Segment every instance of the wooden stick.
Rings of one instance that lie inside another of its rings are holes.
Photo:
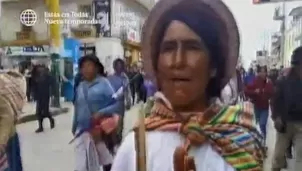
[[[146,131],[145,124],[144,125],[145,119],[144,105],[143,103],[140,107],[139,114],[139,126],[135,131],[136,152],[137,170],[138,171],[147,171],[146,164],[146,134],[145,136]]]

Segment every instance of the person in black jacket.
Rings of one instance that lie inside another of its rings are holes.
[[[302,47],[298,47],[293,53],[291,63],[292,65],[289,71],[288,75],[284,76],[279,80],[277,84],[276,89],[272,103],[272,117],[276,131],[277,131],[276,136],[275,152],[273,158],[272,171],[279,171],[287,165],[284,155],[290,145],[291,139],[295,147],[294,153],[295,152],[296,160],[294,168],[301,171],[302,165],[302,125]]]
[[[52,94],[54,83],[53,77],[51,76],[48,68],[44,66],[38,66],[36,76],[34,82],[35,80],[35,95],[37,103],[36,106],[36,113],[38,120],[39,126],[35,133],[38,133],[43,132],[43,122],[44,118],[48,118],[50,122],[50,126],[52,130],[55,126],[55,121],[53,117],[51,116],[49,108],[50,98]]]
[[[129,84],[130,87],[132,99],[132,104],[130,105],[134,105],[135,103],[135,97],[136,97],[135,95],[137,91],[136,89],[137,75],[138,77],[137,66],[135,65],[132,66],[127,69],[127,75],[129,79],[130,83],[129,82],[130,86]]]
[[[144,85],[144,76],[142,71],[140,72],[139,72],[135,81],[136,87],[136,89],[138,96],[137,102],[144,101],[142,102],[146,102],[146,89]]]

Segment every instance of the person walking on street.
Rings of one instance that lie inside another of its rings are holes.
[[[130,67],[129,68],[127,72],[127,75],[130,81],[129,86],[130,86],[132,101],[131,105],[134,105],[135,103],[136,95],[135,97],[136,93],[136,85],[135,87],[137,76],[137,67],[138,66],[134,65]]]
[[[244,79],[244,85],[246,86],[252,83],[254,80],[256,76],[255,77],[255,73],[253,69],[254,68],[249,68],[248,72],[245,76]]]
[[[80,72],[83,79],[79,84],[76,90],[77,95],[74,103],[75,111],[72,124],[72,133],[75,137],[75,156],[76,162],[75,171],[96,171],[102,166],[105,171],[110,171],[113,157],[116,133],[118,121],[121,117],[121,103],[114,101],[112,97],[115,92],[109,81],[104,75],[104,67],[97,57],[93,55],[87,55],[80,58],[79,62]]]
[[[36,115],[38,119],[38,128],[35,133],[39,133],[44,131],[43,122],[44,118],[48,118],[50,122],[50,126],[52,130],[55,126],[55,121],[53,117],[51,115],[49,108],[50,99],[54,85],[54,81],[48,70],[49,69],[44,66],[39,66],[37,69],[37,75],[35,79],[35,87],[36,107]]]
[[[153,81],[146,75],[145,74],[144,81],[144,86],[146,90],[146,97],[147,101],[150,97],[153,97],[155,93],[157,90],[157,89]]]
[[[302,135],[301,131],[302,127],[302,47],[298,47],[293,51],[291,63],[291,68],[287,71],[289,71],[288,75],[283,77],[278,81],[272,104],[273,110],[272,117],[276,131],[276,141],[274,154],[272,162],[272,171],[280,171],[285,168],[287,164],[285,158],[284,158],[291,141],[293,142],[295,148],[294,152],[294,156],[296,156],[294,165],[295,171],[300,171],[302,167]]]
[[[269,102],[273,95],[274,89],[273,84],[269,78],[268,77],[268,71],[266,66],[259,66],[257,69],[257,75],[255,79],[251,84],[246,86],[245,91],[246,96],[251,99],[254,105],[254,106],[256,121],[259,124],[261,132],[263,136],[264,140],[264,144],[266,145],[267,130],[267,123],[269,115],[269,106],[270,102]]]
[[[137,103],[141,101],[145,102],[145,93],[146,95],[145,91],[146,91],[144,84],[144,75],[142,70],[141,68],[138,72],[138,73],[137,77],[135,81],[137,94],[138,95],[137,102]]]
[[[118,99],[120,105],[119,112],[121,117],[119,125],[118,136],[117,144],[120,144],[122,141],[122,132],[124,125],[124,117],[125,111],[129,109],[131,106],[132,99],[131,98],[131,92],[129,83],[129,79],[126,74],[125,67],[125,62],[121,59],[117,59],[113,62],[114,74],[107,77],[113,88],[115,92],[122,90],[122,94]]]
[[[27,86],[26,92],[27,100],[29,103],[32,99],[32,92],[33,88],[32,87],[32,67],[31,65],[26,69],[25,70],[24,75],[26,79],[26,84],[27,84],[26,88]]]
[[[277,80],[276,81],[275,86],[277,86],[278,79],[279,80],[281,80],[286,78],[290,72],[289,72],[291,69],[291,67],[287,68],[282,67],[282,70],[279,71]],[[289,159],[292,159],[293,157],[292,153],[293,141],[291,140],[288,147],[286,152],[285,157]],[[271,108],[272,113],[274,113],[274,108]],[[270,102],[273,103],[273,101]],[[285,158],[284,160],[286,160]]]

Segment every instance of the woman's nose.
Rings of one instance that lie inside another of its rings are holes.
[[[185,58],[184,54],[185,55],[182,48],[179,46],[177,50],[174,58],[173,65],[174,67],[179,69],[180,68],[184,67],[185,65]]]

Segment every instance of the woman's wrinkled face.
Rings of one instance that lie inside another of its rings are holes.
[[[81,69],[81,73],[83,76],[85,80],[90,81],[94,79],[97,73],[97,69],[94,63],[93,62],[88,60],[89,61],[85,61],[82,66]]]
[[[185,24],[179,21],[172,21],[165,32],[163,40],[160,46],[160,50],[157,69],[157,78],[159,85],[159,87],[171,103],[174,108],[182,108],[192,104],[193,103],[202,103],[202,101],[206,95],[206,88],[209,82],[210,68],[210,61],[207,49],[206,49],[202,39],[192,30]]]

